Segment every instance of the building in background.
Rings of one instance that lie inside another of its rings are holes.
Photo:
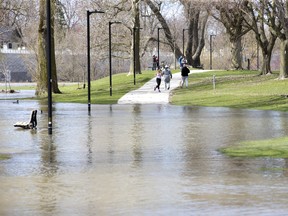
[[[32,80],[31,76],[28,71],[28,67],[27,66],[26,61],[29,57],[30,53],[26,50],[21,38],[21,34],[15,28],[7,27],[0,27],[0,81],[15,82],[31,82]]]

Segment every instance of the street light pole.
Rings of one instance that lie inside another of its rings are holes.
[[[257,41],[257,70],[259,70],[259,44]]]
[[[157,42],[158,48],[157,46],[158,52],[158,57],[157,55],[158,61],[158,68],[160,64],[160,58],[159,45],[159,30],[164,28],[158,28],[157,35],[157,40],[158,44]]]
[[[52,134],[52,75],[51,68],[52,70],[51,51],[51,44],[52,46],[51,39],[51,5],[50,0],[47,0],[46,11],[47,15],[46,19],[47,25],[47,43],[46,48],[47,68],[47,72],[48,90],[48,134]]]
[[[136,45],[135,40],[136,36],[135,35],[135,29],[136,29],[134,26],[133,31],[133,71],[134,81],[134,85],[136,85],[136,54],[135,51],[136,53],[135,43]]]
[[[217,35],[210,35],[210,70],[212,70],[212,37]]]
[[[110,82],[110,96],[112,96],[112,59],[111,48],[112,50],[111,45],[111,25],[114,24],[118,24],[122,22],[115,21],[113,22],[109,21],[109,76],[110,80],[109,78]]]
[[[185,42],[185,35],[184,37],[185,33],[185,30],[190,30],[188,29],[183,29],[182,39],[183,49],[183,55],[185,56],[184,44]]]
[[[134,81],[134,85],[136,85],[136,44],[135,42],[136,38],[135,33],[136,35],[136,30],[140,31],[139,30],[143,28],[135,27],[133,29],[133,69]]]
[[[90,67],[90,15],[94,13],[104,13],[103,11],[99,11],[97,10],[91,11],[87,10],[87,68],[88,90],[88,111],[90,114],[91,108],[91,79],[90,72],[91,74]]]
[[[176,57],[176,49],[175,48],[176,44],[176,40],[175,36],[173,40],[174,46],[174,67],[176,70],[176,60],[177,62]]]

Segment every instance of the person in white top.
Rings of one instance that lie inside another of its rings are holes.
[[[160,87],[162,75],[161,69],[158,69],[157,73],[156,74],[156,82],[157,84],[154,88],[154,92],[158,87],[158,91],[161,92],[160,89]]]

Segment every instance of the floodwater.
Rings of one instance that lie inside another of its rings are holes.
[[[47,106],[35,101],[20,101],[19,105],[3,99],[0,103],[0,153],[11,153],[12,159],[0,161],[0,215],[42,215],[161,215],[286,215],[288,211],[288,162],[283,159],[260,158],[256,159],[242,158],[230,158],[218,152],[218,148],[237,144],[239,141],[272,138],[288,135],[287,113],[281,112],[244,110],[221,108],[188,107],[165,105],[92,105],[90,116],[86,104],[53,104],[53,135],[48,135],[47,124]],[[38,109],[38,130],[25,130],[12,127],[15,122],[29,120],[32,109]]]

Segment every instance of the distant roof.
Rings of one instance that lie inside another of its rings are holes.
[[[14,28],[10,27],[0,27],[0,42],[21,42],[21,36],[18,30]]]

